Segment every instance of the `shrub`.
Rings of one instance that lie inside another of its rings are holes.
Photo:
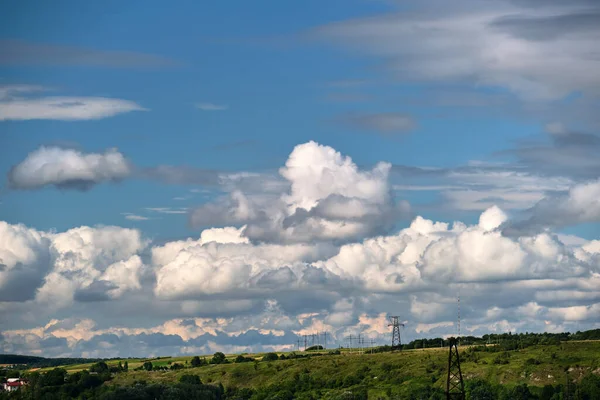
[[[275,361],[279,359],[278,355],[275,353],[271,353],[273,352],[269,353],[268,353],[263,356],[262,360],[265,361]]]
[[[510,355],[508,352],[504,352],[496,356],[496,357],[493,362],[495,364],[509,364],[509,361]]]
[[[182,375],[179,380],[180,383],[196,385],[201,385],[202,383],[200,377],[196,375],[186,374],[187,375]]]
[[[237,363],[241,363],[250,362],[254,361],[254,359],[250,357],[245,357],[242,355],[238,355],[235,360],[234,362]]]
[[[90,368],[90,372],[101,373],[103,373],[109,371],[109,367],[108,366],[105,362],[101,361],[92,365]]]
[[[211,361],[211,364],[220,364],[225,363],[226,359],[224,353],[220,352],[215,352]]]
[[[528,365],[538,365],[542,363],[538,360],[533,358],[530,358],[526,360],[525,364]]]
[[[194,356],[191,361],[190,363],[192,367],[199,367],[207,363],[206,362],[204,359],[200,359],[198,356]]]

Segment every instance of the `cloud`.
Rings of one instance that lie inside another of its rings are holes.
[[[402,81],[425,81],[447,83],[464,81],[476,86],[503,87],[525,99],[544,100],[560,98],[574,92],[588,93],[596,97],[600,92],[600,80],[594,72],[600,68],[600,60],[595,56],[600,29],[596,23],[598,11],[597,3],[569,2],[559,6],[530,7],[522,2],[513,1],[477,2],[465,0],[449,4],[435,0],[420,1],[417,8],[380,15],[332,23],[316,28],[309,33],[312,38],[368,55],[383,59],[389,72]]]
[[[130,213],[122,213],[127,220],[136,221],[143,221],[151,219],[148,217],[138,215]]]
[[[182,185],[215,185],[219,183],[221,172],[214,170],[185,166],[158,165],[160,166],[153,167],[139,168],[137,172],[143,177],[169,184]]]
[[[0,100],[4,100],[9,99],[16,97],[20,94],[44,91],[48,89],[38,85],[16,84],[11,85],[4,85],[0,86]]]
[[[99,183],[109,181],[117,181],[127,177],[131,174],[132,168],[124,156],[115,149],[110,149],[103,153],[83,153],[77,150],[54,147],[42,147],[27,156],[22,162],[12,167],[8,174],[8,182],[11,187],[17,189],[35,189],[50,185],[60,188],[86,190]]]
[[[48,185],[54,185],[62,189],[88,189],[95,184],[106,181],[119,181],[126,178],[141,178],[176,185],[194,185],[211,186],[226,185],[231,182],[234,176],[226,172],[186,166],[161,165],[154,167],[144,167],[136,166],[115,149],[110,149],[102,153],[85,153],[77,150],[53,146],[43,146],[31,153],[20,163],[14,166],[8,174],[8,179],[10,186],[16,189],[36,189]],[[247,178],[242,172],[236,180],[240,182]]]
[[[0,301],[23,301],[32,299],[38,287],[42,285],[43,279],[50,267],[50,253],[49,248],[50,242],[44,233],[28,228],[23,225],[12,225],[0,220]]]
[[[416,124],[412,117],[401,113],[379,113],[377,114],[349,114],[338,118],[339,122],[345,125],[362,130],[370,131],[385,135],[389,135],[408,132],[412,130],[416,127]]]
[[[0,65],[39,65],[94,66],[116,68],[136,68],[159,67],[170,67],[180,65],[175,61],[161,56],[134,52],[101,50],[45,43],[37,43],[21,40],[5,40],[0,40],[0,47],[2,51],[0,55]]]
[[[502,155],[507,155],[516,158],[518,165],[536,173],[548,175],[568,176],[578,179],[586,179],[595,178],[600,175],[600,162],[595,155],[600,151],[600,136],[589,133],[573,131],[559,122],[546,124],[547,135],[535,141],[529,141],[518,144],[515,148],[498,153]]]
[[[94,301],[118,298],[126,292],[141,289],[140,280],[144,272],[144,265],[139,254],[147,245],[139,231],[112,226],[91,228],[84,226],[51,236],[51,248],[53,255],[53,268],[45,278],[44,284],[37,293],[36,300],[57,308],[69,307],[73,301]]]
[[[133,101],[102,97],[51,96],[30,98],[18,97],[16,95],[41,91],[46,89],[38,86],[26,85],[9,85],[0,88],[0,121],[15,120],[59,120],[68,121],[100,119],[134,111],[147,111],[142,107]]]
[[[521,234],[529,234],[532,232],[538,232],[550,228],[559,228],[584,223],[592,223],[600,221],[600,180],[573,185],[566,193],[562,193],[544,198],[534,206],[525,212],[527,219],[508,222],[504,228],[505,233],[510,235]]]
[[[390,164],[379,163],[370,171],[360,171],[349,157],[345,157],[330,147],[308,142],[294,148],[280,174],[289,184],[289,192],[247,194],[239,190],[233,190],[228,197],[197,208],[190,213],[191,223],[196,226],[218,225],[223,224],[247,225],[244,234],[252,240],[268,242],[309,242],[315,240],[349,240],[370,235],[390,228],[394,221],[408,212],[408,204],[404,202],[396,204],[392,198],[387,180]]]
[[[461,291],[462,327],[475,334],[503,331],[508,328],[518,331],[542,331],[550,324],[566,329],[588,329],[597,326],[600,277],[600,244],[570,237],[566,245],[561,237],[548,232],[506,238],[500,231],[509,220],[502,210],[494,206],[482,213],[478,223],[469,226],[459,222],[451,224],[416,217],[408,227],[395,233],[336,246],[317,242],[289,244],[252,243],[244,234],[247,226],[204,229],[199,238],[151,244],[137,230],[114,227],[81,227],[58,233],[44,233],[19,225],[5,224],[0,243],[0,257],[13,257],[0,272],[0,280],[19,262],[36,272],[30,284],[29,296],[14,297],[0,304],[0,317],[12,315],[3,328],[3,351],[34,353],[45,349],[71,355],[94,353],[99,356],[208,353],[219,350],[257,351],[276,347],[292,349],[298,334],[328,331],[331,343],[342,344],[346,335],[359,333],[385,344],[389,338],[386,316],[406,308],[404,339],[453,334],[457,291]],[[21,329],[26,321],[45,321],[50,311],[57,319],[33,328]],[[36,255],[49,253],[50,260],[43,269]],[[296,201],[305,200],[293,197],[299,193],[292,191],[287,194]],[[139,312],[151,308],[152,313]]]
[[[471,162],[467,165],[448,168],[438,168],[416,167],[397,165],[392,166],[390,179],[393,183],[393,189],[403,195],[408,195],[412,192],[419,191],[438,192],[439,200],[436,200],[435,207],[448,210],[482,211],[497,204],[507,210],[523,210],[531,207],[548,195],[567,190],[577,182],[577,174],[555,175],[544,171],[533,164],[523,163],[499,163]],[[419,204],[414,203],[415,208],[419,208]]]
[[[181,208],[159,207],[148,207],[144,209],[146,210],[154,213],[169,214],[187,214],[188,212],[187,208]]]
[[[530,16],[516,15],[501,17],[491,23],[492,26],[515,37],[533,41],[552,41],[567,36],[585,35],[589,33],[598,33],[600,21],[600,12],[597,10],[589,10],[579,11],[558,15]]]
[[[222,105],[211,103],[199,103],[195,106],[199,109],[203,111],[221,111],[226,110],[230,107],[227,105]]]

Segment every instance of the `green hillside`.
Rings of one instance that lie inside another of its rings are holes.
[[[284,399],[442,399],[446,380],[448,352],[446,348],[427,348],[390,352],[357,354],[347,351],[340,352],[287,353],[272,361],[264,360],[270,356],[263,354],[228,356],[218,364],[210,364],[212,356],[192,361],[192,357],[163,357],[156,359],[107,360],[106,363],[69,365],[61,369],[40,370],[27,373],[33,383],[30,392],[37,390],[38,394],[32,397],[4,397],[9,398],[72,398],[57,393],[57,387],[47,384],[51,379],[63,386],[58,389],[76,395],[83,395],[77,388],[83,385],[86,394],[83,398],[119,399],[124,398],[154,398],[245,399],[267,400]],[[553,345],[534,345],[527,348],[507,351],[496,345],[461,346],[460,350],[462,371],[469,393],[468,399],[563,399],[565,391],[571,391],[575,399],[600,399],[600,341],[571,341]],[[185,394],[156,395],[168,391],[193,390]],[[190,374],[200,378],[196,385],[189,386]],[[594,391],[599,397],[584,397],[585,390]],[[204,390],[199,398],[192,394],[194,390]],[[487,397],[481,395],[482,390],[494,394]],[[126,360],[128,368],[126,372],[123,367]],[[200,362],[204,365],[192,367]]]
[[[445,386],[448,353],[446,349],[432,348],[391,353],[326,355],[308,358],[254,363],[211,365],[174,371],[132,371],[118,375],[108,384],[128,386],[137,381],[165,383],[177,382],[182,375],[192,373],[198,375],[204,383],[220,383],[227,388],[276,388],[299,380],[306,381],[304,387],[319,398],[329,398],[328,394],[335,395],[348,389],[368,388],[369,398],[387,398],[390,392],[394,395],[405,395],[415,386],[433,386],[441,389]],[[600,341],[587,342],[568,342],[560,345],[536,346],[524,349],[505,352],[473,351],[477,348],[461,348],[463,377],[467,380],[482,379],[494,384],[513,386],[523,383],[533,386],[542,387],[547,384],[555,385],[566,381],[565,368],[572,379],[580,380],[587,373],[600,374]],[[161,363],[170,361],[162,358]]]

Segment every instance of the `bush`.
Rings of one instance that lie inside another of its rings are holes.
[[[145,362],[144,362],[142,367],[147,371],[152,371],[153,367],[153,366],[152,362],[148,361],[147,361]]]
[[[201,385],[202,383],[200,377],[196,375],[186,374],[187,375],[182,375],[179,380],[180,383],[186,384],[197,385]]]
[[[504,352],[496,356],[496,357],[493,362],[495,364],[509,364],[510,355],[508,352]]]
[[[538,365],[542,363],[538,360],[533,358],[530,358],[526,360],[525,364],[528,365]]]
[[[192,367],[199,367],[207,363],[206,362],[204,359],[200,359],[198,356],[194,356],[191,361],[190,363]]]
[[[264,361],[275,361],[279,359],[278,355],[275,353],[270,352],[272,353],[268,353],[261,359]]]
[[[105,362],[101,361],[92,365],[90,368],[90,372],[101,373],[103,373],[109,371],[109,367],[108,366]]]
[[[217,352],[216,353],[215,352],[211,361],[211,364],[221,364],[226,362],[226,358],[223,352]]]
[[[241,363],[250,362],[254,361],[254,359],[249,357],[245,357],[242,355],[238,355],[234,361],[236,363]]]

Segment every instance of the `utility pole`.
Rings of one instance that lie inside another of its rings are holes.
[[[400,326],[404,327],[405,325],[399,322],[399,316],[390,316],[389,318],[390,324],[389,322],[388,326],[392,326],[392,351],[395,349],[400,349],[401,351],[401,345]]]
[[[465,392],[463,379],[460,364],[457,342],[457,338],[449,338],[449,347],[448,370],[446,390],[446,400],[465,400]]]
[[[460,287],[458,292],[457,299],[457,317],[458,339],[458,345],[460,345],[461,328],[460,311]]]

